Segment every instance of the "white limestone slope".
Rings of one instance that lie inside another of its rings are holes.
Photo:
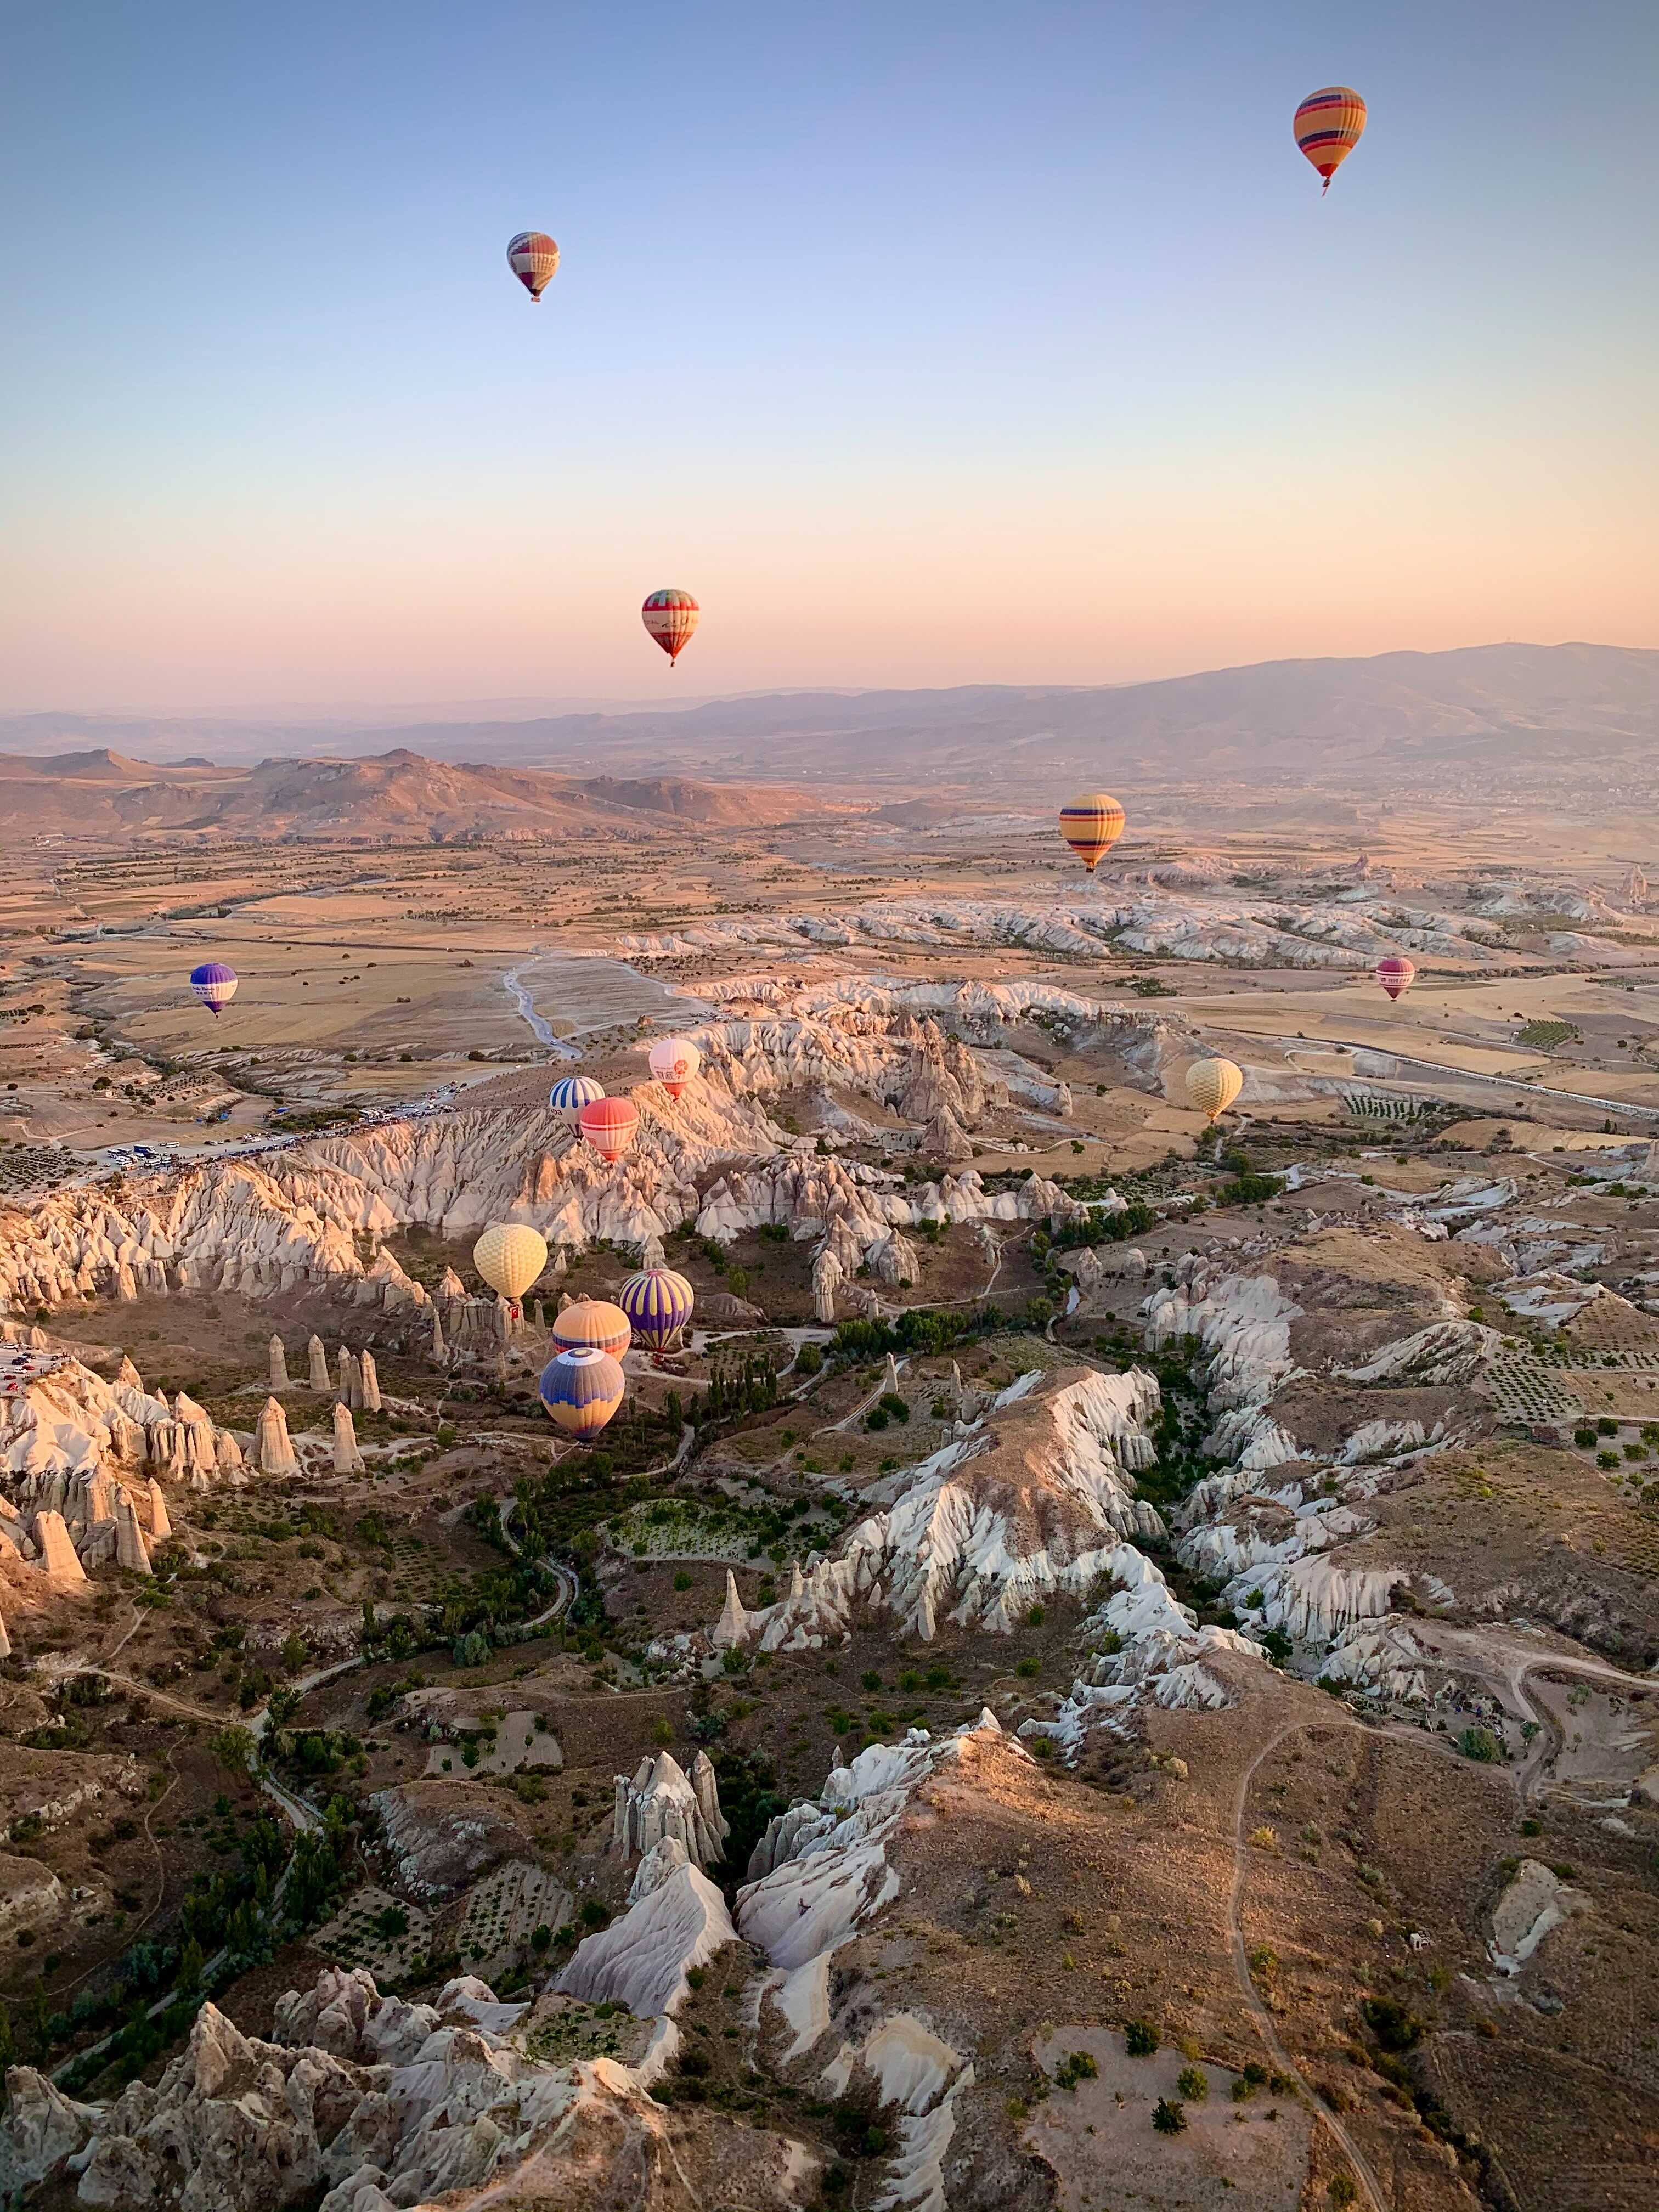
[[[903,1631],[930,1641],[940,1619],[1008,1633],[1030,1604],[1057,1590],[1081,1593],[1134,1554],[1129,1537],[1160,1535],[1163,1525],[1154,1509],[1135,1493],[1134,1472],[1152,1465],[1156,1449],[1148,1430],[1161,1409],[1156,1381],[1134,1369],[1121,1376],[1022,1376],[952,1443],[890,1481],[895,1503],[855,1526],[834,1559],[813,1559],[775,1606],[750,1613],[737,1601],[734,1583],[714,1638],[719,1647],[754,1644],[765,1650],[811,1649],[842,1637],[858,1605],[894,1615]]]
[[[848,1765],[833,1767],[817,1801],[803,1800],[772,1820],[750,1859],[751,1881],[739,1891],[735,1923],[744,1939],[765,1949],[771,1964],[757,1998],[761,2021],[773,2014],[787,2037],[781,2063],[814,2058],[835,2028],[830,1973],[836,1951],[862,1932],[902,1893],[902,1877],[890,1854],[921,1786],[945,1768],[989,1758],[1024,1758],[987,1710],[976,1723],[939,1740],[913,1729],[901,1746],[870,1746]],[[897,2108],[896,2143],[874,2204],[944,2212],[944,2160],[956,2131],[956,2100],[974,2085],[974,2069],[926,2017],[904,2008],[882,2015],[858,2039],[844,2038],[817,2077],[820,2094],[840,2098],[860,2073],[872,2079],[881,2103]]]
[[[628,1910],[605,1928],[585,1938],[553,1985],[559,1992],[595,2002],[618,2001],[640,2017],[672,2015],[689,1993],[688,1972],[705,1964],[737,1935],[720,1891],[688,1857],[684,1843],[665,1834],[642,1857],[630,1887]]]

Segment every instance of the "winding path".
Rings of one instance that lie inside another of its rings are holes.
[[[1391,2199],[1385,2197],[1375,2173],[1340,2118],[1321,2100],[1302,2069],[1280,2041],[1271,2014],[1257,1990],[1250,1972],[1242,1924],[1241,1908],[1249,1863],[1245,1829],[1250,1787],[1259,1769],[1273,1752],[1288,1738],[1307,1729],[1334,1724],[1358,1730],[1359,1723],[1333,1717],[1297,1721],[1278,1730],[1258,1751],[1240,1780],[1234,1819],[1234,1869],[1229,1904],[1230,1946],[1239,1989],[1279,2069],[1298,2083],[1316,2120],[1328,2127],[1346,2154],[1374,2212],[1389,2212]]]

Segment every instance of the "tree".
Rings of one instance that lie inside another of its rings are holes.
[[[257,1759],[257,1745],[251,1730],[237,1724],[226,1729],[212,1737],[210,1748],[221,1765],[246,1778],[250,1775]]]

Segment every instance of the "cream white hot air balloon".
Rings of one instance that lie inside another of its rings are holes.
[[[501,1296],[516,1303],[538,1278],[548,1262],[548,1249],[544,1239],[534,1228],[521,1224],[495,1224],[486,1229],[474,1246],[473,1262],[482,1279]]]
[[[1236,1064],[1220,1057],[1195,1061],[1188,1069],[1185,1079],[1188,1097],[1194,1107],[1204,1113],[1213,1125],[1240,1095],[1243,1082],[1243,1073]]]
[[[650,1074],[665,1088],[672,1097],[678,1098],[688,1081],[698,1073],[702,1056],[696,1046],[687,1039],[676,1036],[655,1040],[649,1049]]]

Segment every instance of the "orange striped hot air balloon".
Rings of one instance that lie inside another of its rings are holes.
[[[638,1114],[631,1100],[624,1097],[606,1097],[581,1107],[578,1117],[579,1133],[612,1164],[632,1146],[637,1131]]]
[[[551,237],[539,231],[529,231],[514,235],[508,244],[507,257],[511,269],[529,294],[532,303],[538,303],[559,267],[560,250]]]
[[[585,1298],[573,1301],[554,1317],[550,1334],[561,1350],[596,1348],[618,1358],[629,1348],[632,1334],[631,1319],[621,1306],[609,1301]]]
[[[1309,95],[1296,110],[1293,130],[1298,148],[1322,176],[1326,191],[1335,172],[1358,142],[1367,119],[1366,104],[1361,95],[1351,88],[1334,86],[1322,88]]]
[[[1414,963],[1403,955],[1385,956],[1377,963],[1374,972],[1377,981],[1393,1001],[1397,1001],[1412,983],[1416,973]]]
[[[1092,875],[1101,858],[1115,844],[1126,826],[1125,810],[1116,799],[1105,793],[1094,793],[1074,799],[1060,811],[1059,825],[1061,836],[1083,860],[1086,871]]]
[[[642,604],[641,617],[648,634],[669,656],[672,665],[697,629],[700,617],[699,605],[690,593],[677,588],[666,588],[652,592]]]

